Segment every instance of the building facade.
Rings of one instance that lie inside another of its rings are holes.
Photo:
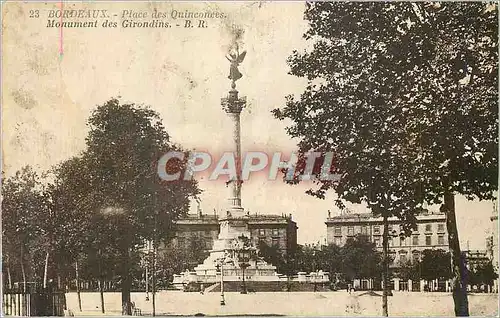
[[[480,267],[485,265],[491,261],[491,259],[489,255],[487,250],[466,250],[461,252],[465,260],[467,268],[472,271],[475,270]]]
[[[284,254],[294,252],[297,246],[297,227],[296,222],[292,220],[291,214],[287,215],[275,215],[247,214],[248,218],[248,227],[254,246],[258,246],[259,242],[263,242],[270,246],[276,247]],[[172,241],[173,245],[189,248],[190,241],[195,237],[201,240],[204,244],[207,251],[213,248],[213,243],[217,238],[219,234],[219,220],[217,215],[212,215],[204,214],[200,211],[196,214],[190,214],[176,222],[176,234]]]
[[[448,251],[448,235],[446,227],[446,216],[441,213],[428,213],[417,216],[417,227],[408,237],[403,233],[400,220],[395,217],[388,219],[389,239],[389,257],[390,261],[389,268],[394,269],[405,263],[421,260],[422,252],[427,249],[440,249]],[[357,214],[351,213],[332,217],[330,214],[326,221],[327,231],[327,243],[341,246],[345,244],[348,239],[360,235],[366,236],[368,240],[375,244],[377,250],[382,253],[382,237],[384,229],[383,221],[383,217],[375,217],[370,213]],[[430,282],[426,282],[422,280],[418,282],[404,281],[397,277],[392,277],[390,283],[390,289],[397,290],[422,291],[429,286],[429,290],[449,290],[449,282],[445,281],[441,282],[437,280]],[[357,279],[353,281],[355,288],[366,289],[377,288],[374,279]]]
[[[417,216],[417,229],[413,231],[409,237],[403,235],[400,226],[400,221],[395,217],[389,219],[389,254],[392,261],[392,267],[410,260],[420,259],[422,251],[426,249],[442,249],[448,252],[448,235],[446,227],[446,216],[441,213],[430,213]],[[361,214],[347,214],[328,217],[326,221],[327,231],[327,243],[340,246],[344,245],[347,239],[359,235],[364,235],[372,242],[376,245],[377,250],[382,251],[383,217],[375,217],[371,214],[367,213]]]

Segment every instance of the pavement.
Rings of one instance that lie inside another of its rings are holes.
[[[314,316],[381,316],[381,307],[382,297],[376,293],[356,292],[350,294],[345,291],[327,292],[268,292],[244,294],[229,292],[225,294],[226,306],[220,306],[220,294],[215,292],[203,294],[197,293],[186,293],[179,291],[159,291],[156,297],[156,316]],[[454,316],[452,293],[393,292],[394,295],[388,298],[389,316]],[[100,305],[100,295],[96,292],[81,292],[82,312],[78,310],[77,293],[70,293],[66,294],[68,306],[75,316],[102,316]],[[470,294],[469,299],[470,316],[498,316],[498,294]],[[105,316],[119,316],[121,312],[121,293],[109,292],[104,295]],[[142,315],[152,315],[152,297],[146,302],[146,293],[132,293],[131,297],[137,308],[141,309]]]

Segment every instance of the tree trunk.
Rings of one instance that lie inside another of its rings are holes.
[[[383,291],[382,302],[382,316],[388,317],[388,291],[389,287],[388,280],[388,241],[388,220],[386,216],[384,216],[383,221],[384,230],[383,233],[383,246],[382,263],[383,267],[382,276]]]
[[[46,255],[44,267],[43,284],[43,288],[46,289],[47,287],[47,279],[48,269],[49,257],[49,253],[47,250]]]
[[[79,271],[78,264],[78,259],[75,263],[76,279],[76,287],[78,302],[79,309],[80,313],[82,311],[82,307],[80,289]]]
[[[154,240],[153,245],[153,251],[152,278],[152,287],[151,285],[152,293],[152,316],[155,317],[156,315],[156,251],[157,253],[156,247],[156,243]]]
[[[452,284],[451,284],[453,296],[455,313],[456,316],[469,316],[468,300],[467,295],[467,286],[466,275],[467,271],[464,260],[462,257],[460,247],[456,222],[454,195],[450,192],[446,192],[444,196],[443,210],[446,214],[446,222],[447,226],[449,247],[451,256],[452,276]]]
[[[24,249],[22,245],[21,248],[21,268],[23,279],[23,294],[26,293],[26,273],[24,263]]]
[[[126,316],[127,315],[132,315],[131,302],[131,286],[132,284],[130,272],[130,248],[127,246],[126,250],[123,253],[124,262],[123,263],[122,284],[121,288],[122,302],[122,315]]]
[[[102,251],[100,248],[98,251],[98,287],[100,295],[101,305],[101,311],[104,315],[105,311],[104,303],[103,284],[102,263]]]
[[[9,291],[11,288],[12,290],[12,280],[10,268],[10,264],[8,264],[7,267],[8,284]]]
[[[23,279],[22,297],[22,301],[26,303],[26,293],[27,291],[26,286],[27,282],[26,275],[26,271],[24,261],[25,261],[24,252],[24,247],[25,246],[21,245],[21,258],[20,262],[21,264],[21,268]],[[26,308],[25,306],[22,306],[22,310],[20,307],[20,310],[21,316],[25,316],[27,315]],[[20,301],[18,301],[18,305],[20,305]]]
[[[101,311],[104,315],[105,312],[104,301],[103,284],[102,274],[99,278],[98,284],[100,295],[101,307]]]

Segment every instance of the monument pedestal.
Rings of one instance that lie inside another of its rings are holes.
[[[181,275],[177,275],[174,279],[174,285],[183,285],[190,282],[194,282],[206,285],[214,284],[220,282],[220,267],[217,266],[222,262],[223,278],[224,282],[243,282],[243,271],[239,254],[243,247],[242,242],[246,240],[250,242],[251,237],[248,228],[248,216],[244,215],[243,209],[239,208],[232,208],[225,217],[220,220],[220,230],[218,239],[214,241],[213,249],[203,263],[196,266],[192,272],[186,272]],[[257,256],[257,250],[251,246],[253,254],[245,264],[245,280],[249,282],[256,281],[279,281],[280,277],[276,271],[276,267],[266,262]]]

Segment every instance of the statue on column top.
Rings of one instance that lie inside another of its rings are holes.
[[[234,83],[242,77],[241,73],[238,69],[239,64],[243,61],[246,55],[246,51],[243,51],[240,55],[238,47],[237,49],[236,47],[236,52],[234,53],[229,53],[226,57],[231,64],[230,67],[230,72],[228,78],[229,79]]]

